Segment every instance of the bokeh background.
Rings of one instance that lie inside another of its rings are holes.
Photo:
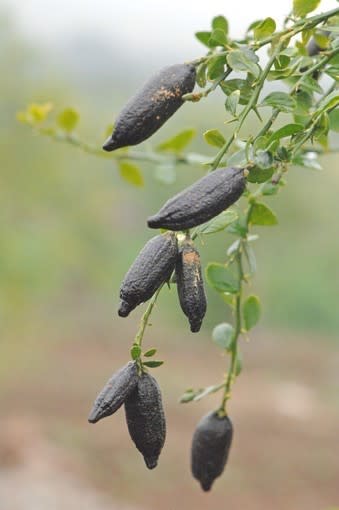
[[[220,299],[208,288],[209,309],[201,334],[192,336],[178,307],[175,288],[162,293],[144,344],[157,347],[166,364],[155,372],[163,391],[169,433],[157,470],[148,473],[127,434],[123,411],[93,427],[86,419],[94,397],[111,373],[127,361],[142,307],[125,320],[116,317],[120,281],[139,250],[152,234],[145,228],[145,218],[175,192],[204,174],[201,167],[178,167],[176,183],[165,185],[154,179],[155,168],[148,164],[141,165],[146,185],[138,190],[121,179],[113,161],[87,155],[74,148],[37,136],[16,121],[16,111],[25,109],[27,103],[52,101],[57,111],[71,105],[81,113],[80,136],[98,146],[103,141],[105,129],[137,86],[159,67],[203,55],[204,49],[194,38],[194,31],[208,29],[211,18],[220,13],[229,18],[232,35],[239,36],[252,20],[270,15],[281,21],[290,8],[289,2],[244,1],[166,2],[143,0],[136,2],[61,0],[0,0],[0,200],[0,510],[115,510],[175,509],[238,508],[289,510],[329,510],[339,505],[339,457],[338,453],[339,313],[338,159],[334,154],[322,157],[323,172],[291,168],[286,189],[270,202],[280,218],[278,227],[255,229],[261,238],[256,244],[258,267],[252,290],[262,298],[264,314],[249,343],[243,342],[244,370],[235,387],[230,409],[236,432],[227,470],[209,495],[202,494],[189,472],[189,451],[192,432],[198,419],[217,404],[214,396],[186,406],[177,403],[185,388],[213,384],[221,379],[227,362],[210,338],[213,325],[228,318]],[[198,104],[186,104],[140,151],[176,133],[180,129],[193,126],[199,134],[191,149],[212,154],[201,135],[206,129],[219,128],[226,134],[222,97],[217,94]],[[202,259],[221,261],[231,239],[223,232],[200,248]],[[322,10],[335,7],[333,0],[322,1]]]

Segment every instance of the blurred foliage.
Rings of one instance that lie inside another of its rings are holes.
[[[37,138],[16,122],[16,113],[32,100],[48,105],[50,97],[64,110],[57,122],[70,130],[77,120],[76,112],[66,106],[73,103],[88,115],[83,122],[99,145],[105,137],[105,126],[112,121],[110,109],[118,109],[123,90],[112,92],[111,83],[106,84],[96,75],[100,97],[96,106],[85,85],[72,89],[67,78],[67,68],[54,69],[44,54],[21,39],[6,18],[1,23],[1,41],[3,57],[0,62],[0,92],[1,178],[0,195],[2,207],[0,239],[0,321],[4,332],[28,325],[32,317],[57,323],[60,317],[51,313],[58,302],[77,303],[85,296],[96,302],[111,302],[114,313],[121,279],[143,243],[153,235],[146,228],[145,218],[159,208],[163,201],[202,174],[201,167],[180,167],[177,181],[166,186],[152,179],[153,168],[149,164],[141,164],[146,185],[141,189],[135,189],[124,183],[110,160],[93,158],[74,149]],[[259,241],[255,243],[258,260],[258,275],[255,281],[256,291],[263,297],[263,322],[266,326],[274,324],[284,328],[300,328],[335,334],[339,326],[337,310],[339,303],[337,262],[339,249],[336,220],[338,215],[336,155],[323,157],[324,172],[296,168],[291,170],[287,185],[274,202],[279,219],[278,229],[268,232],[258,225]],[[198,134],[196,141],[192,143],[193,150],[201,153],[202,133],[213,124],[222,127],[222,116],[218,115],[218,97],[199,105],[189,104],[153,138],[158,144],[178,131],[179,126],[193,126]],[[222,259],[223,237],[228,236],[224,249],[230,242],[230,234],[222,232],[215,236],[203,236],[201,251],[203,262]],[[168,321],[174,317],[183,326],[185,321],[178,312],[172,289],[161,297],[162,305],[156,311]],[[221,319],[224,313],[223,303],[210,290],[208,297],[210,303],[205,329]],[[192,133],[188,128],[182,136],[189,139]],[[213,132],[206,136],[214,142]],[[130,320],[139,321],[139,313]],[[40,114],[33,107],[31,115]],[[270,28],[257,26],[256,31]],[[128,73],[122,68],[119,76]]]

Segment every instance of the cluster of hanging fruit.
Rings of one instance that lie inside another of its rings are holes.
[[[117,313],[124,318],[140,304],[151,298],[160,287],[174,276],[181,308],[189,320],[191,332],[199,332],[206,310],[206,298],[203,283],[199,253],[189,235],[188,230],[202,224],[216,216],[238,200],[244,191],[246,183],[243,168],[220,168],[202,178],[167,201],[157,214],[147,219],[148,227],[166,229],[165,233],[156,236],[149,240],[140,252],[125,276],[120,289],[121,304]],[[88,421],[94,423],[114,413],[124,404],[129,433],[137,448],[142,454],[149,470],[155,467],[165,440],[166,426],[159,385],[139,359],[127,364],[112,376],[96,399]],[[113,133],[102,147],[108,151],[140,143],[149,137],[163,125],[183,103],[182,95],[192,92],[195,84],[195,66],[188,64],[179,64],[165,68],[148,81],[145,85],[127,104],[118,116]],[[193,475],[200,483],[203,490],[208,491],[225,466],[232,439],[233,429],[229,416],[215,411],[202,418],[194,433],[191,451],[191,466]],[[178,244],[177,231],[185,232],[185,239]]]

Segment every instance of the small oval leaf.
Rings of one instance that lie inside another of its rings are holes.
[[[210,145],[220,148],[227,142],[221,132],[217,129],[213,129],[207,131],[203,134],[205,141]]]
[[[153,348],[149,350],[144,353],[143,356],[147,357],[151,357],[154,356],[157,351],[157,349],[155,348]]]
[[[269,17],[268,17],[257,24],[254,29],[254,39],[259,40],[267,37],[274,33],[276,29],[276,24],[273,18]]]
[[[211,220],[201,225],[195,230],[195,234],[204,235],[215,233],[223,230],[239,217],[238,216],[237,212],[231,209],[227,209],[229,210],[224,211],[217,216]]]
[[[70,132],[74,131],[75,128],[79,120],[79,115],[77,111],[76,111],[72,108],[67,108],[64,110],[58,115],[57,120],[57,124],[65,131],[69,133]]]
[[[143,362],[143,365],[150,368],[156,368],[160,366],[165,362],[163,361],[147,361]]]
[[[260,106],[270,106],[284,112],[289,113],[293,112],[296,107],[296,101],[288,94],[284,92],[273,92],[266,96]]]
[[[235,331],[233,326],[228,323],[221,323],[216,326],[213,330],[212,335],[214,342],[222,348],[228,351],[230,350],[234,336]]]
[[[268,206],[263,203],[258,202],[253,205],[250,217],[250,223],[253,225],[270,226],[278,224],[277,218],[275,214]]]
[[[159,151],[164,151],[169,152],[180,153],[192,140],[196,134],[196,129],[187,129],[180,132],[174,136],[170,138],[159,144],[156,148]]]
[[[140,187],[144,185],[144,182],[143,177],[140,170],[138,166],[129,162],[125,161],[120,161],[122,162],[118,162],[118,165],[121,177],[126,181],[135,186]]]
[[[256,325],[260,318],[261,312],[261,307],[259,298],[253,295],[248,297],[244,303],[243,308],[243,315],[245,327],[246,331],[248,331]]]
[[[298,17],[304,17],[309,13],[313,11],[317,8],[320,3],[321,0],[293,0],[293,14]]]
[[[133,344],[133,345],[130,351],[131,357],[134,360],[136,360],[140,358],[141,352],[141,347],[137,344]]]
[[[222,264],[218,263],[209,263],[206,269],[206,278],[210,286],[219,292],[225,292],[233,294],[237,293],[239,290],[239,283],[234,276],[226,266]]]

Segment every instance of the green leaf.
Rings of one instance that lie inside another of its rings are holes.
[[[325,73],[327,74],[334,79],[334,80],[339,81],[339,66],[330,66],[332,67],[328,67],[325,69]]]
[[[227,232],[242,237],[246,237],[247,233],[247,227],[244,223],[244,222],[240,217],[239,219],[233,222],[232,223],[228,228],[227,226]]]
[[[247,298],[243,305],[243,316],[244,320],[245,328],[248,331],[256,325],[260,318],[261,310],[260,299],[256,296],[252,295]]]
[[[255,155],[254,160],[255,164],[260,168],[264,170],[270,169],[272,167],[273,161],[273,157],[270,151],[258,150]]]
[[[142,355],[145,357],[152,357],[157,351],[157,349],[153,348],[147,351]]]
[[[211,32],[204,31],[200,31],[195,33],[195,37],[203,44],[208,47],[210,47],[209,45],[210,35],[211,37]]]
[[[332,93],[322,99],[319,105],[318,109],[319,113],[334,109],[338,104],[339,106],[339,92],[337,91],[333,91]]]
[[[290,149],[289,151],[285,146],[279,146],[276,152],[276,159],[281,160],[279,161],[289,162],[291,153]]]
[[[257,40],[263,39],[269,36],[275,32],[276,28],[276,24],[274,20],[270,17],[268,17],[260,22],[259,24],[255,26],[254,31],[254,38]]]
[[[180,397],[179,402],[182,403],[187,403],[193,400],[196,394],[194,390],[190,389],[189,389]]]
[[[330,130],[337,132],[339,132],[339,109],[335,109],[329,113],[329,120]]]
[[[159,144],[155,149],[159,151],[164,151],[177,153],[181,153],[184,148],[192,141],[196,134],[196,129],[187,129],[180,132],[174,136],[167,140]]]
[[[239,71],[243,71],[247,72],[251,74],[256,78],[260,75],[260,69],[257,63],[258,62],[258,58],[255,53],[248,49],[242,50],[236,49],[238,50],[233,50],[228,53],[227,58],[228,65],[234,70]]]
[[[71,108],[66,108],[58,115],[57,120],[57,124],[65,131],[69,133],[73,131],[74,131],[75,128],[79,120],[79,116],[78,112]]]
[[[329,121],[328,114],[326,113],[321,114],[321,115],[313,129],[312,135],[315,140],[320,140],[323,136],[323,135],[327,136],[329,129]]]
[[[227,323],[221,323],[214,327],[212,334],[212,337],[215,343],[225,350],[229,351],[231,347],[235,332],[234,328],[231,324]]]
[[[218,78],[223,75],[224,71],[225,61],[225,56],[217,56],[210,59],[208,65],[208,79],[213,80]]]
[[[237,293],[239,290],[239,283],[234,276],[230,271],[224,264],[216,263],[208,263],[206,270],[206,278],[210,286],[219,292],[225,292],[233,294]]]
[[[196,393],[193,399],[194,401],[198,401],[205,397],[206,396],[216,391],[216,386],[212,385],[211,385],[196,392]]]
[[[131,357],[134,360],[138,360],[136,359],[140,358],[141,352],[141,347],[137,344],[133,344],[133,345],[130,351]]]
[[[321,0],[293,0],[293,14],[298,17],[304,17],[309,13],[313,11],[317,8],[320,3]]]
[[[196,77],[196,81],[198,85],[200,88],[204,88],[206,86],[207,78],[206,80],[207,63],[201,63],[197,68]]]
[[[263,203],[256,202],[253,206],[250,217],[250,223],[254,225],[269,226],[275,225],[278,223],[277,218],[275,214],[268,206]]]
[[[247,165],[248,162],[247,153],[245,149],[239,149],[241,150],[237,151],[230,156],[227,160],[227,165],[231,167],[236,167],[241,168]]]
[[[226,143],[226,141],[224,137],[218,129],[213,129],[207,131],[203,134],[205,141],[210,145],[220,148]]]
[[[323,50],[328,48],[329,44],[329,37],[323,31],[319,31],[314,33],[314,39],[317,45]]]
[[[300,89],[296,95],[296,105],[295,114],[308,117],[309,111],[312,106],[313,102],[312,94],[308,92],[301,90]]]
[[[250,274],[252,275],[255,274],[257,267],[255,254],[253,249],[250,245],[248,241],[243,244],[244,248],[244,252],[247,262]]]
[[[35,123],[39,123],[45,121],[48,115],[53,109],[53,105],[50,101],[46,103],[38,104],[34,103],[29,105],[27,111],[28,115],[31,116]]]
[[[160,366],[165,362],[163,361],[147,361],[143,362],[143,365],[150,368],[156,368]]]
[[[220,29],[224,31],[226,35],[227,33],[228,35],[228,22],[226,18],[224,16],[220,15],[215,17],[214,17],[212,21],[212,26],[213,30]]]
[[[274,62],[274,66],[276,70],[281,70],[285,69],[289,66],[290,60],[291,60],[289,56],[281,54],[279,54],[276,58]]]
[[[238,250],[240,245],[241,241],[240,239],[236,239],[229,247],[227,250],[227,256],[230,256]]]
[[[322,168],[318,160],[318,156],[317,152],[309,151],[302,154],[299,154],[293,159],[292,163],[296,165],[312,169],[313,170],[321,171],[323,169]]]
[[[305,127],[301,124],[291,123],[284,126],[273,133],[270,137],[268,141],[268,145],[274,141],[279,140],[286,137],[291,136],[298,132],[302,131]]]
[[[230,80],[223,81],[220,83],[220,87],[227,96],[236,90],[240,90],[240,94],[239,103],[242,105],[246,105],[251,97],[252,91],[252,87],[250,82],[246,80],[240,79],[232,79]]]
[[[278,80],[283,80],[287,78],[293,73],[293,69],[290,67],[288,67],[288,68],[280,70],[271,70],[268,74],[267,80],[269,81]]]
[[[323,89],[322,88],[316,80],[309,76],[305,76],[300,83],[300,89],[305,90],[306,92],[322,94],[323,93]]]
[[[215,44],[222,46],[225,46],[227,43],[227,38],[226,34],[223,29],[217,28],[212,31],[211,36],[209,43],[210,45]]]
[[[204,165],[208,165],[210,162],[210,157],[207,156],[199,153],[192,153],[191,152],[186,154],[186,159],[188,163],[193,164]]]
[[[136,185],[134,186],[140,187],[144,185],[144,182],[143,177],[138,166],[129,162],[125,161],[119,161],[118,164],[120,174],[123,179],[131,184]]]
[[[236,112],[240,97],[240,90],[235,90],[228,96],[226,100],[225,105],[226,110],[230,112],[234,117],[236,116]]]
[[[268,140],[269,139],[268,135],[264,135],[259,137],[255,140],[253,147],[255,152],[259,150],[265,150],[268,146],[269,145]]]
[[[214,218],[207,222],[199,226],[195,231],[198,235],[206,235],[215,233],[223,230],[234,221],[238,218],[237,212],[231,209],[227,209],[229,210],[224,211]]]
[[[296,101],[288,94],[284,92],[273,92],[266,96],[260,106],[271,106],[272,108],[276,108],[284,112],[288,113],[292,112],[296,107]]]
[[[279,190],[279,186],[270,182],[266,182],[264,186],[261,191],[262,195],[265,196],[270,196],[275,195],[277,194]]]
[[[220,295],[225,304],[226,304],[232,308],[233,310],[235,303],[235,296],[231,294],[227,293],[221,293]]]
[[[48,115],[53,109],[53,104],[49,102],[45,103],[40,104],[36,103],[29,104],[25,112],[18,112],[16,117],[18,121],[24,123],[28,124],[32,124],[32,125],[41,123],[45,121]]]
[[[253,183],[263,183],[269,180],[272,176],[274,172],[274,168],[270,167],[272,168],[263,169],[257,166],[250,168],[247,178],[247,181]]]

